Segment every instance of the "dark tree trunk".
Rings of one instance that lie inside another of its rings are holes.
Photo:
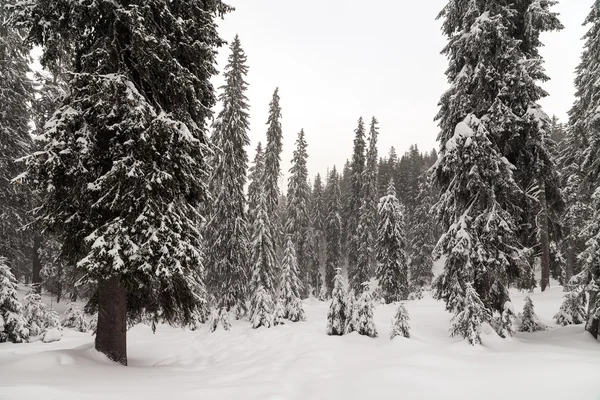
[[[565,285],[569,283],[569,281],[573,275],[575,270],[576,257],[576,253],[574,247],[573,239],[569,239],[567,244],[566,257],[566,262],[565,281]]]
[[[589,306],[589,310],[588,315],[589,313],[588,321],[586,325],[586,330],[592,334],[592,336],[598,340],[600,340],[600,319],[596,318],[592,318],[591,315],[594,305],[597,299],[598,293],[593,291],[590,293]]]
[[[550,283],[550,257],[548,225],[548,213],[545,188],[545,183],[542,181],[540,185],[539,197],[541,210],[540,210],[538,226],[539,232],[539,238],[541,249],[541,280],[540,284],[542,293],[548,288]]]
[[[41,271],[42,267],[39,252],[41,248],[42,240],[41,236],[35,234],[33,242],[33,248],[32,261],[33,259],[32,268],[32,281],[35,293],[41,293]]]
[[[98,286],[98,320],[95,343],[95,349],[104,354],[110,359],[123,365],[127,365],[126,339],[127,325],[127,295],[117,276],[111,278],[99,281]]]

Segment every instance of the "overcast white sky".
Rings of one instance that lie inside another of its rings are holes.
[[[351,154],[354,128],[360,115],[369,120],[374,114],[380,121],[379,151],[386,154],[393,145],[401,155],[413,142],[426,151],[436,146],[437,127],[433,120],[438,110],[437,103],[447,84],[444,72],[447,66],[446,58],[439,54],[446,43],[436,17],[447,0],[306,0],[302,1],[272,0],[226,0],[237,9],[220,22],[221,35],[229,41],[238,33],[247,55],[250,71],[248,75],[251,123],[251,160],[258,141],[265,141],[268,107],[274,88],[279,86],[282,99],[284,137],[283,166],[286,176],[296,135],[304,127],[309,147],[309,170],[311,177],[335,164],[341,166]],[[573,101],[573,72],[579,60],[585,28],[581,26],[592,4],[593,0],[563,0],[554,9],[559,12],[566,30],[545,35],[542,53],[546,60],[546,69],[552,80],[543,86],[552,94],[542,103],[547,114],[557,114],[563,121]],[[219,70],[225,65],[229,48],[223,47],[219,57]],[[220,86],[222,79],[216,78],[215,83]]]

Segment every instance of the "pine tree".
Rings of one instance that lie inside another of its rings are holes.
[[[484,305],[480,299],[478,294],[470,284],[467,284],[463,303],[461,307],[457,307],[457,311],[452,319],[450,332],[452,336],[460,335],[469,341],[471,345],[481,344],[481,339],[480,337],[482,324],[490,320],[490,316]]]
[[[29,32],[29,42],[43,47],[42,65],[56,65],[61,57],[60,49],[66,49],[68,58],[74,60],[69,94],[46,126],[43,138],[45,149],[28,158],[28,175],[43,195],[39,216],[50,232],[58,235],[67,255],[81,260],[79,266],[90,280],[98,280],[98,289],[90,308],[100,309],[96,338],[96,349],[115,361],[127,364],[126,341],[127,316],[134,320],[144,312],[154,319],[185,326],[201,302],[204,294],[200,225],[203,219],[197,211],[207,199],[208,149],[206,122],[216,101],[210,79],[215,73],[216,48],[224,44],[218,35],[215,18],[229,11],[230,7],[217,0],[208,2],[147,0],[84,3],[61,0],[36,0],[18,3],[16,18]]]
[[[371,275],[371,256],[373,252],[371,245],[374,241],[370,227],[370,222],[372,222],[371,213],[365,201],[359,210],[359,222],[355,236],[355,243],[358,247],[356,254],[356,261],[354,267],[349,268],[349,288],[357,293],[362,293],[364,283],[368,283]]]
[[[267,123],[268,127],[267,132],[267,143],[265,151],[265,160],[264,183],[267,206],[268,212],[273,215],[279,200],[280,195],[279,190],[279,178],[281,174],[281,154],[283,146],[282,141],[281,109],[280,104],[279,89],[277,88],[273,94],[269,109],[269,115]]]
[[[594,337],[600,340],[600,192],[600,119],[597,114],[600,109],[600,89],[596,83],[600,78],[600,5],[596,1],[584,24],[591,26],[585,36],[584,52],[576,72],[576,101],[570,113],[568,144],[567,151],[579,181],[574,181],[570,188],[574,196],[571,200],[568,214],[571,218],[571,226],[577,232],[582,225],[586,228],[574,239],[581,239],[579,243],[571,237],[572,252],[580,248],[577,245],[584,241],[585,250],[579,257],[582,262],[580,274],[573,277],[574,283],[585,288],[589,299],[588,306],[586,330]],[[587,203],[592,207],[586,208]]]
[[[542,150],[540,128],[535,125],[544,116],[535,102],[546,95],[537,82],[546,78],[541,68],[542,60],[536,52],[539,45],[539,32],[559,28],[556,16],[548,11],[553,2],[523,1],[516,6],[500,3],[455,2],[451,0],[439,16],[444,18],[443,30],[449,40],[444,52],[451,62],[447,74],[452,87],[442,96],[438,118],[441,130],[439,137],[441,143],[439,159],[434,169],[435,181],[442,194],[436,208],[446,232],[438,243],[436,255],[446,255],[445,271],[436,281],[436,296],[445,300],[450,310],[461,305],[466,292],[466,284],[471,283],[488,311],[501,310],[508,297],[506,287],[509,281],[518,279],[532,269],[524,251],[525,239],[538,224],[519,232],[518,227],[523,227],[521,219],[528,218],[524,198],[527,185],[522,174],[514,176],[514,165],[527,166],[529,175],[539,177],[538,182],[547,178],[532,170],[542,166],[534,156],[534,149]],[[493,79],[481,79],[482,75]]]
[[[422,178],[419,187],[419,193],[416,199],[416,205],[411,216],[411,234],[409,247],[411,252],[408,268],[410,275],[411,290],[417,290],[431,284],[433,277],[433,260],[432,256],[435,245],[434,230],[435,223],[430,212],[434,202],[432,197],[432,189],[427,178]]]
[[[304,321],[306,318],[300,297],[302,289],[302,284],[298,276],[298,264],[293,243],[290,236],[288,236],[285,249],[282,263],[282,267],[280,291],[280,295],[284,309],[284,313],[283,317],[293,322]]]
[[[89,329],[88,323],[82,311],[78,309],[76,303],[70,302],[67,306],[62,323],[62,327],[70,328],[74,329],[80,332],[87,332]]]
[[[30,200],[30,195],[22,184],[22,178],[14,182],[23,167],[15,160],[24,156],[31,150],[32,144],[28,125],[31,115],[30,104],[33,99],[33,85],[28,77],[30,60],[29,49],[25,46],[21,31],[12,24],[8,7],[13,6],[15,1],[4,1],[0,9],[0,60],[2,66],[0,74],[0,202],[0,254],[7,258],[7,263],[18,278],[28,275],[31,243],[30,233],[20,228],[28,222],[27,213],[32,207]]]
[[[287,206],[287,216],[286,233],[290,235],[295,246],[299,269],[302,279],[304,288],[309,286],[307,270],[309,271],[306,238],[310,223],[309,207],[310,203],[310,188],[308,181],[307,158],[308,160],[307,147],[304,131],[302,129],[298,136],[293,156],[288,185]]]
[[[348,334],[357,331],[359,322],[358,305],[357,299],[354,291],[350,289],[346,296],[345,303],[347,312],[347,316],[345,324],[345,333]]]
[[[521,316],[520,314],[521,320],[520,332],[534,332],[544,330],[545,326],[539,321],[539,319],[535,313],[534,308],[533,302],[528,295],[525,300],[525,304]]]
[[[26,325],[29,331],[29,336],[33,337],[41,335],[46,330],[49,310],[48,306],[42,302],[41,295],[36,292],[37,291],[32,290],[25,296],[24,300],[25,304],[23,308],[23,316],[26,322]]]
[[[392,329],[390,335],[390,339],[393,339],[398,336],[410,338],[410,333],[409,316],[405,307],[402,303],[397,307],[396,313],[392,322]]]
[[[363,224],[366,230],[361,239],[361,245],[366,248],[369,262],[369,277],[374,275],[375,269],[377,226],[378,203],[379,199],[377,186],[378,172],[377,157],[378,159],[377,144],[379,131],[377,118],[373,117],[371,123],[369,137],[369,146],[366,155],[366,162],[365,169],[363,173],[363,186],[362,190],[363,194],[363,209],[360,216],[363,220]],[[363,240],[366,243],[362,244]]]
[[[565,326],[573,324],[581,324],[586,322],[587,316],[585,308],[587,299],[584,290],[574,290],[565,294],[563,302],[558,313],[553,316],[558,325]]]
[[[275,289],[274,290],[273,280],[276,263],[275,258],[275,250],[273,246],[273,241],[270,236],[273,231],[269,215],[267,211],[266,199],[264,193],[261,193],[255,220],[253,225],[252,248],[251,255],[252,277],[250,284],[251,299],[250,314],[250,319],[255,329],[261,326],[271,327],[273,323],[273,314],[275,305],[273,301]]]
[[[308,287],[304,289],[306,296],[312,295],[317,297],[319,294],[323,285],[323,280],[321,274],[321,241],[319,236],[316,232],[315,228],[311,227],[307,232],[306,241],[306,249],[308,268],[307,275]]]
[[[205,235],[206,243],[207,287],[218,302],[217,306],[231,311],[238,307],[245,312],[246,304],[247,267],[249,247],[248,229],[245,211],[246,200],[244,193],[248,159],[245,148],[250,143],[247,132],[249,128],[248,101],[245,93],[248,87],[245,78],[248,72],[247,59],[237,34],[230,47],[231,53],[224,71],[225,82],[218,100],[224,105],[214,124],[214,131],[211,139],[215,154],[211,159],[212,171],[209,184],[209,189],[212,196]]]
[[[371,294],[369,290],[369,284],[365,283],[363,286],[362,293],[358,301],[358,321],[357,332],[361,335],[365,335],[374,338],[378,336],[378,333],[374,321],[374,307]]]
[[[360,209],[363,203],[364,198],[363,193],[363,173],[365,169],[365,129],[362,117],[358,120],[358,126],[355,132],[354,146],[352,160],[349,167],[349,174],[348,191],[347,196],[343,196],[346,202],[344,220],[346,221],[345,225],[344,234],[348,257],[348,276],[351,287],[358,289],[357,292],[362,290],[362,281],[356,279],[355,275],[358,259],[358,249],[359,245],[358,230],[360,215]]]
[[[251,227],[254,222],[256,217],[256,213],[260,199],[261,194],[263,191],[264,184],[263,180],[264,170],[264,152],[260,141],[257,146],[253,164],[249,169],[249,180],[247,200],[248,204],[248,208],[247,215]]]
[[[393,179],[389,181],[387,195],[381,198],[378,208],[379,222],[377,234],[377,255],[378,267],[376,272],[376,276],[383,293],[383,297],[387,304],[407,298],[409,289],[407,270],[407,259],[405,251],[406,242],[404,235],[404,226],[402,208],[396,196]]]
[[[341,273],[341,269],[337,267],[334,282],[334,288],[332,292],[332,298],[327,317],[327,334],[330,335],[341,336],[345,334],[346,330],[346,321],[348,317],[348,312],[345,300],[346,294]]]
[[[26,326],[26,322],[23,316],[22,307],[17,298],[17,292],[18,286],[15,278],[6,264],[6,258],[0,256],[0,328],[0,343],[9,341],[15,343],[20,343],[27,340],[29,336],[29,332]]]
[[[327,186],[325,192],[325,204],[327,212],[325,224],[326,256],[325,285],[327,289],[328,296],[331,295],[335,285],[334,281],[337,269],[341,267],[342,258],[341,249],[342,232],[341,203],[341,195],[339,177],[334,167],[328,179]]]
[[[512,303],[507,301],[504,305],[504,310],[501,315],[501,319],[500,323],[502,331],[502,335],[501,336],[505,338],[514,336],[515,332],[515,321],[516,317]]]

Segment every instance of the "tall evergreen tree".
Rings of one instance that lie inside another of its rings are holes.
[[[281,118],[282,118],[279,93],[278,87],[273,94],[272,100],[269,106],[269,115],[267,123],[268,127],[267,132],[267,142],[265,152],[265,165],[264,178],[265,194],[269,213],[273,215],[279,200],[280,195],[279,188],[279,179],[281,175],[281,154],[283,146],[282,141],[282,129]]]
[[[378,208],[379,220],[377,235],[377,257],[378,267],[376,272],[376,276],[383,291],[383,297],[387,304],[407,298],[409,290],[407,268],[407,258],[405,250],[406,245],[402,208],[396,196],[393,180],[389,180],[387,195],[381,198]]]
[[[47,125],[43,138],[46,147],[28,159],[28,173],[44,195],[39,217],[50,231],[60,236],[64,252],[80,259],[79,265],[90,279],[98,282],[98,289],[89,308],[100,308],[95,341],[96,349],[122,364],[127,364],[126,345],[127,313],[134,321],[142,312],[154,319],[187,326],[203,301],[204,291],[200,225],[202,218],[197,211],[207,198],[207,138],[206,121],[216,100],[210,80],[215,73],[216,48],[224,44],[218,35],[215,19],[231,9],[219,0],[209,2],[154,0],[144,0],[83,3],[66,0],[36,0],[18,3],[17,18],[29,31],[29,42],[43,47],[42,64],[48,66],[58,63],[62,49],[67,49],[74,73],[69,85],[71,91]]]
[[[248,205],[247,218],[251,226],[254,222],[261,194],[263,190],[264,160],[264,152],[260,141],[257,146],[252,166],[249,169],[249,180],[247,200]]]
[[[283,318],[289,319],[293,322],[304,321],[306,318],[300,297],[302,289],[302,284],[298,275],[298,266],[294,246],[290,236],[287,237],[282,264],[281,284],[280,289],[280,295],[283,307]]]
[[[600,200],[600,89],[596,83],[600,78],[600,4],[596,1],[584,23],[590,26],[585,36],[584,51],[577,72],[575,83],[577,91],[575,104],[570,112],[567,153],[576,177],[570,186],[572,195],[568,215],[572,221],[570,227],[576,228],[583,223],[586,227],[579,237],[570,237],[573,251],[579,248],[576,238],[586,240],[584,253],[580,256],[582,271],[573,279],[573,283],[585,287],[588,295],[587,330],[596,338],[600,340]],[[586,208],[586,198],[593,198],[590,208]],[[589,217],[589,222],[584,224]]]
[[[369,137],[369,146],[366,155],[366,161],[365,170],[363,173],[363,184],[364,224],[369,233],[365,235],[365,243],[362,245],[366,247],[368,252],[369,262],[369,276],[374,275],[375,263],[375,245],[377,234],[377,224],[378,202],[379,200],[377,184],[378,178],[378,167],[377,163],[378,155],[377,147],[378,135],[378,120],[373,116],[371,123]]]
[[[358,229],[360,217],[360,208],[362,207],[364,199],[363,192],[363,173],[365,169],[365,150],[366,146],[365,137],[365,128],[362,116],[358,122],[358,126],[355,132],[354,147],[352,159],[350,166],[350,172],[347,197],[342,197],[346,200],[345,221],[346,221],[344,233],[348,257],[348,274],[350,285],[354,288],[358,288],[357,292],[360,293],[362,289],[362,282],[357,281],[356,273],[359,251],[359,244]]]
[[[349,315],[349,310],[347,309],[345,297],[346,297],[346,292],[344,288],[343,279],[341,273],[341,269],[337,268],[335,272],[334,285],[332,292],[332,298],[327,317],[327,334],[331,336],[343,336],[346,332],[346,321]]]
[[[325,285],[330,296],[334,288],[334,280],[337,269],[341,268],[342,258],[342,236],[341,199],[340,180],[335,166],[328,177],[325,193],[325,205],[327,212],[325,224],[326,258]]]
[[[33,99],[33,88],[31,80],[28,78],[30,57],[28,48],[24,44],[24,39],[20,31],[12,24],[7,5],[14,5],[14,1],[4,1],[0,7],[0,147],[0,210],[0,256],[7,257],[7,262],[18,279],[28,275],[30,255],[28,250],[31,248],[29,232],[22,232],[21,227],[27,223],[26,213],[32,208],[28,194],[21,182],[11,183],[21,171],[22,166],[17,163],[17,159],[26,155],[31,149],[31,142],[28,125],[30,118],[30,103]]]
[[[434,203],[432,193],[433,189],[424,175],[421,180],[419,192],[414,210],[411,219],[411,234],[409,246],[411,253],[409,260],[409,268],[410,282],[413,290],[426,286],[431,284],[433,277],[433,260],[432,256],[435,245],[434,229],[435,223],[431,213],[431,209]]]
[[[304,131],[302,129],[298,136],[293,156],[288,185],[287,206],[287,216],[286,233],[292,236],[292,240],[296,248],[296,253],[302,282],[305,287],[308,287],[308,270],[309,270],[306,239],[308,229],[310,228],[310,217],[309,213],[310,199],[310,187],[308,181],[307,158],[308,160],[307,147]]]
[[[503,311],[503,306],[508,299],[507,283],[526,274],[529,269],[523,248],[526,244],[521,233],[519,240],[515,238],[525,210],[523,206],[524,182],[514,178],[514,164],[524,165],[535,159],[532,149],[542,150],[535,130],[542,114],[535,102],[545,95],[536,81],[547,79],[541,68],[541,60],[534,50],[539,46],[539,32],[559,27],[556,16],[548,11],[553,2],[522,1],[517,4],[465,2],[450,1],[439,16],[444,18],[443,30],[449,41],[444,51],[451,63],[447,75],[452,87],[442,96],[439,115],[441,151],[434,171],[436,183],[441,190],[441,197],[436,208],[446,232],[438,244],[436,253],[446,255],[445,270],[436,281],[436,296],[445,300],[448,308],[458,313],[464,310],[467,287],[471,284],[490,315],[492,310]]]
[[[249,127],[248,100],[245,94],[248,86],[245,80],[248,71],[247,58],[237,34],[230,46],[231,53],[224,71],[225,84],[221,88],[222,92],[219,99],[223,106],[214,124],[214,131],[211,137],[214,155],[211,159],[212,172],[209,184],[209,189],[212,196],[205,234],[206,243],[207,287],[218,303],[216,307],[230,311],[235,309],[238,317],[246,312],[247,275],[249,254],[248,228],[245,210],[246,204],[245,189],[248,157],[245,148],[249,144],[248,131]]]
[[[276,266],[275,251],[273,244],[273,240],[270,236],[273,231],[269,213],[267,211],[266,197],[263,191],[261,192],[256,212],[256,217],[253,223],[252,230],[251,267],[252,274],[250,284],[251,303],[249,312],[251,321],[254,328],[264,326],[268,328],[272,326],[273,322],[273,314],[275,310],[274,297],[275,289],[273,280]]]

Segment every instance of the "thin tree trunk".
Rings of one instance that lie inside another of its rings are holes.
[[[565,285],[569,283],[569,281],[573,275],[575,270],[576,257],[575,252],[573,240],[569,239],[567,244],[566,257],[566,262],[565,281],[564,283]]]
[[[119,277],[112,277],[98,282],[98,320],[95,344],[96,350],[104,354],[110,359],[123,365],[127,365],[126,337],[127,327],[126,313],[127,309],[127,297],[126,292],[120,282]]]
[[[550,281],[550,259],[548,225],[548,214],[545,189],[545,183],[541,180],[539,190],[539,198],[541,210],[540,210],[538,226],[539,232],[539,238],[541,249],[541,292],[545,291],[549,287]]]
[[[588,317],[588,321],[586,325],[586,330],[592,334],[592,336],[598,340],[600,340],[600,319],[591,317],[591,315],[594,309],[594,306],[597,300],[598,293],[594,291],[590,292]]]
[[[42,242],[42,238],[38,235],[34,235],[33,245],[32,264],[32,280],[34,291],[37,293],[41,293],[41,271],[42,267],[39,252]]]

